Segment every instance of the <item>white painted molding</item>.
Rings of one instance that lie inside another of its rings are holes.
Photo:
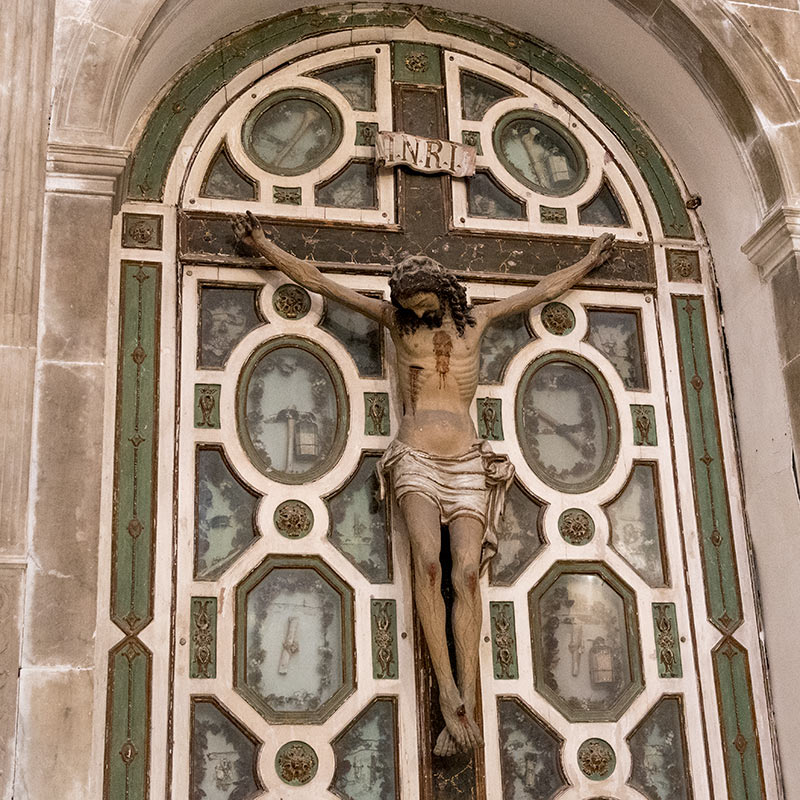
[[[742,245],[741,250],[758,269],[761,279],[765,280],[789,258],[795,255],[800,256],[800,207],[779,207],[768,215],[760,228]]]
[[[47,151],[47,171],[45,188],[47,192],[104,196],[109,196],[115,199],[115,209],[120,205],[124,184],[123,178],[127,168],[130,153],[127,149],[109,146],[75,145],[60,143],[49,143]]]

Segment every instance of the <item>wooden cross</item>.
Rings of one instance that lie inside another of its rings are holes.
[[[585,256],[592,240],[515,233],[466,231],[452,227],[451,176],[423,174],[399,167],[397,178],[399,224],[380,227],[335,222],[261,221],[264,228],[277,244],[300,258],[313,260],[323,269],[385,274],[406,255],[425,254],[463,278],[490,280],[502,279],[530,283]],[[416,634],[417,694],[422,757],[421,792],[422,800],[449,800],[454,797],[470,800],[485,800],[483,753],[441,759],[432,755],[433,746],[443,723],[438,710],[438,690],[418,623]],[[179,215],[179,255],[185,262],[253,265],[253,257],[242,250],[231,229],[231,215],[200,212]],[[397,130],[419,136],[447,139],[444,86],[394,83],[394,110]],[[581,285],[647,288],[656,285],[652,249],[644,243],[617,243],[613,257]],[[448,604],[452,598],[452,588],[445,583],[443,590]],[[444,542],[442,558],[449,558],[449,548]],[[444,564],[443,575],[449,577],[449,565]],[[485,732],[488,742],[497,734]]]

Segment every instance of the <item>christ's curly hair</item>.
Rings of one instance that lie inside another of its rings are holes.
[[[402,336],[412,333],[423,323],[432,328],[440,324],[442,315],[426,315],[421,319],[415,314],[401,305],[400,301],[420,292],[430,292],[435,294],[443,305],[449,309],[459,336],[463,336],[466,326],[473,326],[477,323],[471,314],[471,306],[467,304],[466,291],[453,274],[429,257],[421,255],[407,257],[396,266],[389,281],[391,302],[397,309],[396,320]]]

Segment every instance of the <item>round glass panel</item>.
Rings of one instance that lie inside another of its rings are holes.
[[[280,175],[299,175],[308,172],[321,164],[336,150],[342,139],[342,118],[333,103],[315,92],[285,90],[271,95],[256,106],[250,113],[242,130],[244,148],[253,161],[268,172]]]
[[[253,463],[268,477],[284,483],[299,483],[312,480],[328,470],[339,459],[348,423],[347,403],[341,374],[328,354],[312,342],[294,337],[285,337],[265,344],[255,352],[246,365],[239,385],[238,418],[240,439]]]
[[[504,116],[494,129],[494,147],[503,165],[520,181],[542,194],[552,196],[566,196],[572,194],[583,184],[587,174],[586,157],[579,143],[566,129],[553,119],[533,111],[519,110]]]
[[[617,418],[611,393],[605,381],[595,367],[581,357],[566,353],[551,353],[535,361],[523,375],[517,399],[517,429],[523,454],[536,475],[551,487],[570,493],[579,493],[595,488],[607,477],[617,457],[619,439]]]

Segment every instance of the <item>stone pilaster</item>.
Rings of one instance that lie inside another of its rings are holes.
[[[28,490],[37,334],[40,252],[53,26],[54,0],[6,0],[0,15],[0,202],[0,405],[6,421],[0,428],[0,618],[3,622],[0,632],[0,799],[12,797],[19,666],[25,582],[28,520]]]
[[[101,796],[101,788],[93,784],[93,715],[104,711],[93,703],[97,670],[106,668],[95,664],[95,644],[104,422],[107,374],[106,349],[110,231],[118,181],[124,170],[127,153],[119,150],[51,144],[48,150],[41,265],[40,296],[34,390],[35,417],[31,440],[31,456],[37,468],[31,484],[30,519],[19,691],[19,726],[16,747],[15,798],[44,797],[53,789],[56,774],[60,798],[67,800]]]

